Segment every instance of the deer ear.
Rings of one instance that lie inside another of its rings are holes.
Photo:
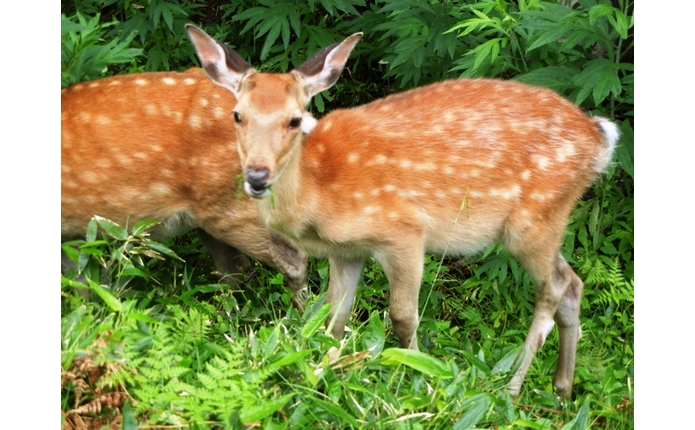
[[[224,44],[219,42],[197,27],[191,24],[186,24],[185,28],[195,48],[197,55],[200,60],[203,67],[212,81],[217,84],[230,90],[237,96],[240,84],[245,76],[256,71],[242,57],[233,50]]]
[[[340,43],[336,43],[318,52],[294,71],[302,77],[305,84],[304,90],[307,96],[311,97],[320,92],[334,85],[343,69],[350,54],[359,40],[362,38],[363,33],[359,32],[350,36]]]

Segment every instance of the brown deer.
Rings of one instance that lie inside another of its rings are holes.
[[[212,83],[201,69],[192,69],[183,73],[167,72],[124,75],[76,84],[61,91],[61,220],[63,240],[84,236],[88,221],[96,214],[123,225],[153,218],[162,222],[153,233],[159,240],[195,227],[214,260],[216,270],[236,280],[241,268],[248,268],[249,263],[240,251],[281,271],[296,303],[301,306],[306,294],[306,257],[280,235],[271,231],[262,224],[255,205],[248,197],[240,198],[235,177],[241,174],[235,131],[229,127],[230,112],[238,102],[231,93]],[[70,263],[63,254],[63,267]]]
[[[372,257],[381,265],[390,283],[390,319],[402,346],[417,350],[418,300],[425,252],[453,255],[473,254],[499,241],[519,260],[537,284],[534,318],[507,390],[517,396],[534,356],[556,322],[559,328],[560,350],[554,384],[560,396],[571,397],[583,284],[559,252],[568,216],[585,189],[606,169],[618,137],[617,126],[604,118],[590,118],[571,103],[551,91],[514,82],[488,79],[450,80],[393,95],[356,108],[334,111],[320,120],[306,137],[301,133],[303,121],[310,128],[305,109],[313,95],[334,85],[361,33],[356,34],[315,54],[301,66],[286,74],[259,73],[230,49],[190,24],[186,29],[211,80],[232,92],[238,101],[232,112],[246,193],[254,198],[263,221],[311,255],[329,258],[330,276],[327,298],[333,305],[333,336],[341,338],[349,316],[365,258]]]

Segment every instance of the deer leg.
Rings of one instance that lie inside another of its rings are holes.
[[[544,271],[547,275],[539,276],[541,280],[537,281],[536,302],[532,324],[521,352],[515,364],[518,368],[508,387],[509,393],[514,396],[518,395],[525,376],[537,352],[544,343],[554,324],[554,319],[573,279],[569,274],[574,275],[562,256],[558,254],[554,260],[554,263],[550,270]],[[538,276],[537,266],[533,266],[526,268],[533,277]],[[572,363],[574,359],[574,350],[571,355]],[[569,337],[567,342],[572,343]]]
[[[556,278],[569,279],[569,286],[566,291],[555,314],[555,320],[558,325],[560,345],[558,364],[553,382],[559,396],[565,398],[571,399],[575,367],[577,343],[581,334],[579,320],[581,300],[583,292],[583,283],[561,256],[562,261],[556,266],[556,271],[561,271],[561,274],[556,274]]]
[[[418,350],[417,336],[419,293],[422,281],[424,258],[424,251],[422,246],[403,246],[380,255],[377,259],[382,266],[390,284],[390,310],[389,315],[393,325],[393,329],[398,337],[403,348]]]
[[[241,280],[240,276],[244,271],[248,271],[251,267],[251,263],[245,255],[235,248],[223,242],[216,239],[204,230],[197,228],[198,235],[206,247],[214,262],[215,269],[222,274],[221,280],[224,282],[228,281],[235,285]]]
[[[355,297],[357,285],[362,275],[362,271],[364,263],[364,259],[360,258],[352,259],[329,258],[329,284],[327,294],[327,302],[334,304],[325,323],[328,325],[333,321],[332,335],[337,339],[341,339],[343,337],[345,326],[349,318]]]

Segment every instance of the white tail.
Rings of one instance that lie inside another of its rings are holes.
[[[260,221],[256,207],[247,196],[240,200],[235,177],[241,173],[235,133],[229,126],[230,111],[237,104],[233,95],[211,82],[201,69],[192,69],[184,73],[146,73],[118,76],[74,85],[61,91],[61,211],[63,240],[84,235],[87,224],[95,214],[125,225],[145,219],[154,219],[164,222],[155,233],[160,239],[197,226],[218,271],[236,278],[240,267],[249,263],[236,249],[282,271],[296,302],[300,305],[306,292],[306,257],[281,236],[267,229]]]
[[[382,265],[391,287],[390,319],[403,347],[417,349],[418,299],[425,251],[450,255],[475,253],[499,241],[519,260],[538,285],[534,319],[508,390],[516,396],[532,360],[556,321],[560,335],[559,360],[554,382],[560,396],[571,397],[583,284],[559,252],[567,219],[577,199],[608,165],[618,134],[617,126],[605,119],[587,117],[581,110],[551,91],[514,82],[495,80],[450,80],[401,93],[352,109],[335,111],[322,119],[304,139],[300,127],[307,103],[314,94],[334,84],[360,33],[322,51],[289,74],[260,74],[237,58],[229,62],[230,50],[191,25],[186,28],[211,79],[232,91],[239,101],[233,111],[246,192],[256,200],[262,220],[312,255],[330,258],[330,279],[327,297],[335,305],[333,336],[342,337],[365,259],[371,256]]]

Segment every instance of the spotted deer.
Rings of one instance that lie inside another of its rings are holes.
[[[236,95],[232,126],[236,131],[245,192],[255,200],[263,221],[310,255],[329,258],[330,279],[326,298],[334,305],[329,320],[335,318],[332,334],[339,339],[348,320],[365,259],[372,256],[382,267],[390,283],[390,320],[403,348],[417,349],[418,301],[425,252],[460,256],[481,251],[495,242],[502,242],[537,283],[534,317],[507,390],[517,396],[530,364],[556,322],[559,330],[560,348],[554,383],[559,395],[571,398],[577,342],[580,334],[579,317],[583,284],[559,251],[569,214],[582,193],[606,168],[619,135],[615,124],[603,118],[592,118],[552,91],[515,82],[489,79],[448,80],[390,96],[359,107],[335,111],[322,118],[308,135],[302,136],[302,125],[312,128],[305,109],[312,96],[334,85],[362,33],[358,33],[317,53],[298,68],[286,74],[259,73],[232,50],[190,24],[186,30],[210,79]]]
[[[239,278],[240,268],[248,268],[249,262],[240,251],[281,271],[297,305],[302,305],[306,294],[306,257],[280,235],[268,229],[261,221],[254,203],[247,197],[239,198],[236,176],[241,174],[235,131],[229,127],[228,118],[237,101],[230,92],[212,83],[201,69],[192,69],[183,73],[167,72],[124,75],[76,84],[61,91],[61,223],[63,240],[84,236],[88,221],[96,214],[124,225],[152,218],[163,222],[152,234],[161,239],[195,227],[214,260],[216,270],[231,277],[232,283]],[[64,267],[70,263],[63,254]]]

